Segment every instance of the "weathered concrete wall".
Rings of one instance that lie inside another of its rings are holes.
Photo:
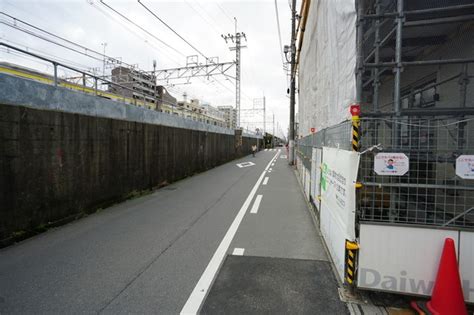
[[[5,75],[0,75],[0,245],[17,231],[29,231],[76,214],[87,213],[125,199],[136,192],[159,187],[250,153],[251,145],[258,142],[257,138],[247,135],[240,136],[232,130],[206,125],[108,100]]]
[[[0,105],[0,240],[7,238],[15,231],[32,229],[77,213],[94,211],[99,208],[124,199],[133,192],[155,188],[216,166],[250,152],[250,146],[256,142],[255,138],[242,137],[242,148],[236,148],[237,136],[185,129],[60,112],[40,110],[20,106]]]

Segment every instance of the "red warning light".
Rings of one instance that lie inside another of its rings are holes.
[[[359,116],[360,114],[360,105],[358,104],[354,104],[350,106],[350,112],[352,116]]]

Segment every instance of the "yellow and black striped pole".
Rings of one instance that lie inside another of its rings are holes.
[[[356,279],[356,263],[357,255],[359,247],[357,243],[346,240],[346,259],[345,280],[348,285],[353,286]]]
[[[357,104],[353,104],[355,105],[351,105],[350,110],[352,117],[352,150],[356,152],[360,151],[359,150],[360,132],[360,116],[359,118],[360,112],[360,106]]]
[[[345,282],[352,287],[355,285],[356,278],[357,264],[357,257],[359,246],[356,242],[346,240],[345,247],[346,251]],[[359,151],[360,131],[360,108],[359,104],[354,104],[350,106],[350,112],[352,116],[352,149],[355,153]],[[356,188],[360,188],[363,186],[359,183],[356,183]]]

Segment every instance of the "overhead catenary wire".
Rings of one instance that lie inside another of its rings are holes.
[[[22,20],[15,17],[6,13],[0,11],[0,14],[8,17],[12,19],[15,23],[18,22],[43,33],[53,37],[61,40],[67,43],[85,50],[85,52],[90,52],[94,54],[98,55],[102,58],[107,58],[107,59],[119,62],[128,66],[132,66],[125,63],[112,57],[106,55],[102,53],[89,48],[62,37],[44,29]],[[0,23],[16,28],[20,30],[20,28],[17,28],[15,24],[12,25],[2,21]],[[53,43],[51,40],[48,40],[43,37],[40,38]],[[59,45],[63,47],[71,49],[64,45]],[[98,59],[91,56],[86,54],[86,55],[96,59]],[[25,28],[21,28],[23,30]]]
[[[218,35],[222,34],[213,24],[198,11],[189,1],[185,0],[185,2],[192,10],[198,14],[201,19],[205,21],[209,26],[215,30]],[[200,4],[196,2],[196,4],[200,6],[200,8],[204,10]],[[206,12],[204,11],[203,11],[204,13]],[[212,20],[212,17],[211,18]]]
[[[130,19],[123,14],[118,11],[107,4],[102,0],[100,0],[100,4],[101,3],[108,8],[120,16],[146,33],[170,49],[171,49],[179,54],[184,57],[186,57],[183,53],[178,50],[165,42],[147,30]]]
[[[174,33],[189,45],[196,51],[203,56],[206,60],[210,60],[210,59],[190,43],[180,35],[161,19],[147,7],[142,3],[138,1],[144,8],[162,23]],[[134,25],[154,38],[159,40],[155,35],[151,33],[147,30],[131,20],[131,19],[127,17],[106,3],[105,2],[104,0],[100,0],[101,3],[108,8],[126,20]],[[185,55],[178,51],[180,55],[181,55],[185,57]],[[173,48],[173,49],[177,51],[177,50]],[[162,42],[161,39],[160,42]]]
[[[147,11],[157,19],[170,30],[176,35],[193,49],[199,54],[206,59],[206,61],[212,60],[208,57],[202,52],[183,37],[178,33],[170,26],[156,14],[144,4],[141,0],[137,0],[140,5],[144,7]],[[215,81],[217,82],[222,86],[229,90],[226,86],[219,81]]]
[[[170,30],[187,44],[207,60],[211,60],[208,57],[193,45],[178,33],[170,26],[163,20],[150,9],[144,4],[140,1],[142,0],[137,0],[140,5],[144,7],[147,11],[157,19]],[[102,3],[103,0],[101,0]]]
[[[95,57],[90,55],[85,52],[80,51],[76,49],[69,47],[63,44],[57,42],[51,39],[49,39],[43,36],[18,26],[13,25],[3,21],[0,21],[0,24],[3,24],[30,35],[38,38],[51,43],[69,50],[86,56],[101,62],[104,60],[101,58]]]
[[[51,43],[58,46],[83,55],[94,60],[101,62],[103,61],[102,57],[115,60],[118,60],[94,50],[57,35],[27,22],[23,27],[21,21],[13,17],[10,17],[19,22],[14,28],[18,31],[20,31],[37,38]],[[215,81],[211,81],[211,84],[214,84],[221,91],[233,93],[229,88],[225,82]],[[70,64],[75,63],[73,64],[79,65],[78,63],[62,58],[60,58]],[[100,10],[98,11],[105,12],[100,7],[94,6]],[[119,60],[118,61],[125,65],[129,65],[126,63]],[[115,22],[120,18],[114,17]],[[127,23],[121,20],[122,25]],[[109,10],[109,15],[112,14]],[[136,67],[131,65],[129,66]],[[106,14],[107,10],[105,10]]]
[[[279,42],[279,48],[282,61],[283,67],[285,67],[285,60],[283,52],[283,48],[281,36],[280,22],[279,17],[278,7],[277,0],[274,0],[275,10],[277,27]],[[286,72],[284,70],[285,74],[286,76]]]
[[[224,15],[225,16],[227,17],[232,25],[233,27],[234,23],[234,20],[228,15],[224,9],[220,4],[216,2],[216,4],[221,11]]]
[[[178,65],[180,65],[180,63],[168,53],[163,50],[164,49],[159,48],[153,44],[145,38],[138,34],[136,30],[134,30],[126,24],[122,23],[122,22],[100,7],[94,4],[95,3],[91,0],[86,0],[88,3],[102,14],[113,21],[114,22],[122,27],[130,33],[137,37],[156,51],[173,62],[174,63]],[[130,23],[136,27],[138,27],[138,26],[132,23]]]

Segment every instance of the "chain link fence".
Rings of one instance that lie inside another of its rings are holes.
[[[303,164],[309,171],[311,168],[312,148],[322,148],[323,146],[328,147],[339,148],[345,150],[351,150],[351,121],[346,121],[336,125],[332,126],[319,131],[313,134],[297,140],[296,153],[303,163]]]
[[[363,186],[357,191],[358,213],[360,221],[385,222],[395,224],[411,224],[474,228],[474,180],[462,178],[456,174],[456,160],[462,155],[474,155],[474,118],[436,118],[392,117],[390,118],[369,118],[361,120],[361,156],[359,170],[359,180]],[[374,170],[374,156],[379,152],[404,153],[409,159],[409,171],[401,176],[378,175]]]

